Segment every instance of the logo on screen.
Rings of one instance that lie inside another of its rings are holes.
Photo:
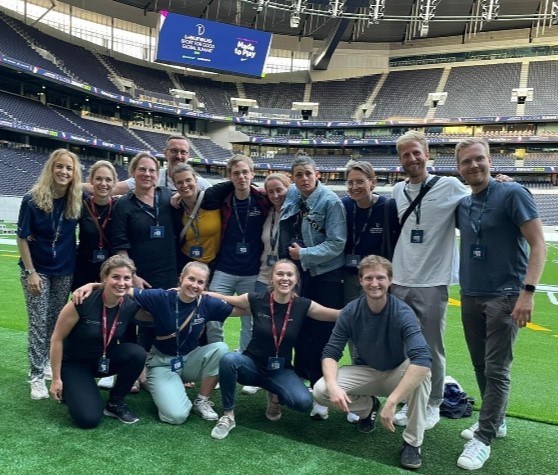
[[[198,35],[204,35],[205,31],[205,26],[202,24],[197,24]]]

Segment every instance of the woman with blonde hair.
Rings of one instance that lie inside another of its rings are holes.
[[[30,369],[31,399],[44,399],[49,397],[44,378],[50,378],[49,343],[57,318],[69,295],[75,263],[75,251],[76,245],[75,230],[81,211],[81,167],[77,156],[65,149],[58,149],[51,153],[35,185],[23,198],[19,212],[17,236],[17,242],[20,254],[21,281],[29,319],[28,350]]]
[[[79,222],[79,240],[72,289],[75,289],[86,283],[93,282],[98,279],[101,266],[112,254],[111,249],[111,226],[113,210],[116,200],[111,195],[117,181],[117,174],[113,164],[105,160],[99,160],[90,167],[88,182],[92,187],[92,194],[83,196],[81,216]]]

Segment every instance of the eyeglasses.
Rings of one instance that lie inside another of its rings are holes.
[[[166,151],[167,151],[174,155],[189,155],[189,150],[180,149],[172,148],[167,148]]]
[[[346,181],[346,185],[348,188],[353,187],[355,186],[360,187],[364,186],[369,180],[366,180],[360,179],[358,180],[350,180]]]

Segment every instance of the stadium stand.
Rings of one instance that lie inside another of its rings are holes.
[[[530,115],[547,114],[555,114],[558,109],[558,87],[557,83],[558,71],[558,61],[531,61],[529,68],[528,86],[534,88],[533,102],[526,102],[525,107],[526,114]]]
[[[442,74],[443,68],[438,68],[434,69],[401,71],[394,71],[389,73],[375,101],[375,106],[370,118],[374,120],[385,119],[397,117],[406,118],[422,118],[426,117],[429,107],[424,105],[428,98],[428,94],[436,90]]]
[[[244,89],[246,94],[246,98],[257,100],[259,106],[267,108],[292,109],[292,102],[299,102],[303,101],[304,91],[305,84],[287,83],[273,83],[267,84],[243,83]]]
[[[365,77],[353,78],[337,81],[317,82],[312,84],[310,102],[317,102],[320,104],[317,120],[348,120],[353,119],[358,106],[364,103],[373,90],[382,75],[374,75]]]
[[[176,74],[177,79],[181,85],[183,90],[195,92],[199,101],[205,105],[204,111],[208,113],[219,115],[228,116],[232,116],[232,109],[230,101],[230,97],[238,97],[238,91],[235,83],[214,81],[208,79]]]
[[[452,67],[445,89],[448,95],[445,105],[438,105],[435,116],[446,118],[496,116],[514,116],[516,111],[516,104],[510,101],[512,89],[519,86],[521,63],[505,63],[503,64],[490,64],[478,66],[458,67]]]

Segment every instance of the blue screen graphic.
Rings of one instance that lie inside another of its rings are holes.
[[[189,66],[199,69],[205,69],[253,77],[262,77],[271,42],[271,33],[166,12],[162,12],[157,49],[156,61]]]

